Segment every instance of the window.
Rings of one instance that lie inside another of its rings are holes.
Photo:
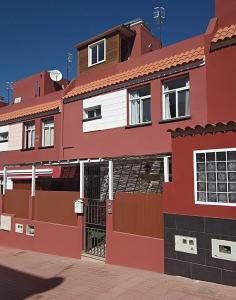
[[[150,106],[151,104],[150,87],[149,85],[135,90],[130,91],[129,95],[130,105],[130,119],[131,125],[143,123],[152,121],[151,120],[151,111]]]
[[[194,151],[194,170],[195,192],[195,202],[199,204],[207,204],[236,206],[236,148],[232,148],[230,149],[223,149],[200,151]]]
[[[0,135],[0,143],[8,142],[8,132],[1,132]]]
[[[189,78],[187,77],[182,77],[175,79],[164,82],[163,87],[163,119],[166,120],[177,118],[179,118],[190,115],[189,106]]]
[[[97,107],[92,107],[84,110],[85,114],[85,120],[88,119],[86,120],[92,119],[96,119],[101,117],[101,106],[95,106]]]
[[[24,147],[26,149],[34,148],[35,144],[35,124],[34,122],[30,122],[30,123],[25,124],[24,129],[25,132]]]
[[[88,46],[88,65],[90,66],[94,66],[92,65],[98,64],[105,61],[106,59],[106,40],[104,39]]]
[[[54,120],[52,119],[42,120],[42,147],[49,147],[54,145]]]

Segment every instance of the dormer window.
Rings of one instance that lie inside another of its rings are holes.
[[[106,39],[102,39],[104,40],[101,40],[88,46],[88,66],[92,66],[103,62],[106,60]]]

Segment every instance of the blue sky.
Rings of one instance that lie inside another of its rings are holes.
[[[166,11],[166,16],[163,34],[163,46],[203,33],[206,29],[209,19],[213,17],[214,13],[214,0],[150,0],[146,1],[128,0],[122,0],[112,1],[108,0],[92,1],[66,0],[68,1],[44,0],[37,1],[27,0],[10,0],[1,2],[0,33],[0,94],[7,98],[6,85],[7,80],[13,82],[44,70],[59,69],[65,77],[66,61],[66,56],[68,52],[73,53],[73,62],[70,74],[70,78],[76,76],[77,62],[77,58],[74,45],[114,26],[138,18],[143,18],[149,25],[155,35],[158,35],[158,30],[153,18],[153,7],[160,5],[164,6]]]

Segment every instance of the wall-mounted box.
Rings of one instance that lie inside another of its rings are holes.
[[[193,254],[197,254],[197,239],[193,237],[184,236],[176,235],[175,236],[175,251],[183,252]]]
[[[235,261],[236,261],[236,242],[223,240],[213,239],[212,240],[212,257],[220,259]]]
[[[84,203],[83,201],[79,199],[80,200],[76,200],[74,203],[74,212],[78,214],[83,214],[84,210]]]
[[[24,228],[23,224],[16,223],[15,226],[15,232],[18,233],[22,234],[24,230]]]
[[[26,225],[26,235],[30,236],[34,236],[35,234],[35,227],[32,225]]]
[[[1,215],[1,219],[0,217],[1,222],[0,229],[8,231],[11,231],[11,226],[12,218],[11,216]]]

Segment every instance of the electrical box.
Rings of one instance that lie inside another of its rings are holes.
[[[175,236],[175,251],[183,252],[193,254],[197,254],[197,239],[193,237],[184,236],[176,235]]]
[[[74,203],[74,212],[78,214],[83,214],[84,212],[84,203],[83,201],[79,199],[80,200],[76,200]]]
[[[23,224],[16,223],[15,226],[15,232],[18,233],[22,234],[24,230],[24,228]]]
[[[236,261],[236,242],[223,240],[213,239],[212,240],[212,257],[215,258],[233,261]]]
[[[35,227],[32,225],[26,225],[26,235],[30,236],[34,236],[35,234]]]
[[[8,231],[11,231],[11,224],[12,218],[11,216],[1,215],[1,222],[0,229]]]

